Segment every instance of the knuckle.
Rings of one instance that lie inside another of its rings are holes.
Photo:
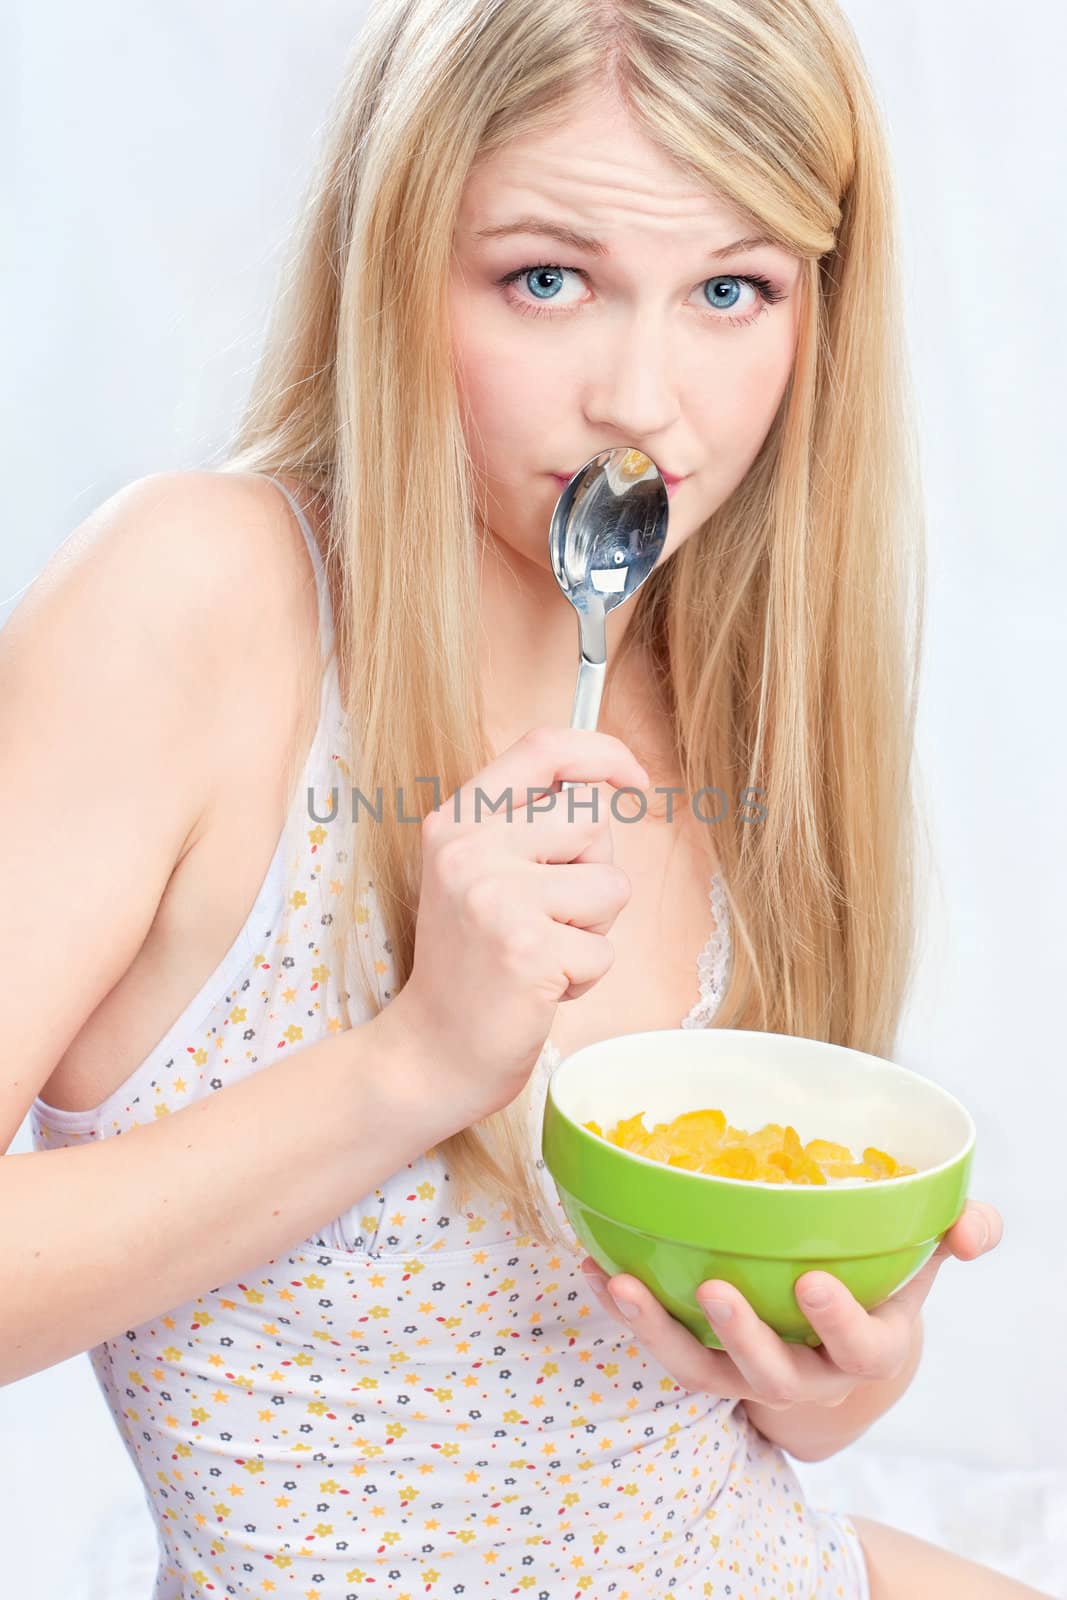
[[[420,827],[420,832],[424,857],[432,852],[436,852],[449,837],[450,820],[442,808],[429,811],[423,818]]]
[[[501,955],[506,967],[515,971],[525,971],[532,955],[538,944],[537,930],[525,923],[519,923],[509,928],[501,937]]]
[[[539,724],[527,730],[522,739],[523,743],[534,757],[556,752],[558,739],[558,733],[547,725]]]
[[[851,1378],[856,1379],[866,1378],[870,1375],[868,1359],[864,1356],[846,1350],[834,1358],[840,1370]]]
[[[466,838],[460,834],[440,839],[434,852],[434,868],[440,882],[450,891],[459,891],[467,882],[470,865],[470,847]]]
[[[499,886],[493,878],[486,876],[478,876],[465,883],[462,889],[461,898],[463,910],[471,921],[488,926],[493,920],[499,904]]]

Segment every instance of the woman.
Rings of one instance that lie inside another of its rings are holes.
[[[869,1315],[823,1273],[799,1281],[833,1290],[820,1352],[783,1346],[728,1284],[722,1353],[705,1350],[627,1277],[610,1286],[640,1303],[632,1332],[591,1284],[536,1151],[541,1103],[551,1065],[581,1043],[645,1028],[712,1025],[780,1030],[890,1054],[910,970],[914,887],[908,788],[913,728],[917,550],[885,150],[855,42],[829,0],[398,1],[373,8],[342,89],[287,287],[239,438],[221,471],[143,479],[103,507],[71,567],[39,585],[4,633],[3,658],[8,877],[32,933],[12,955],[16,1078],[3,1103],[12,1133],[32,1102],[36,1152],[4,1167],[21,1289],[1,1310],[6,1382],[86,1348],[145,1487],[161,1538],[156,1600],[202,1593],[381,1594],[991,1596],[1034,1592],[880,1525],[806,1505],[785,1453],[814,1460],[850,1443],[902,1392],[920,1359],[920,1308],[941,1260],[996,1246],[1000,1215],[971,1203],[922,1275]],[[545,534],[561,481],[600,448],[645,450],[677,482],[665,554],[638,598],[608,618],[609,678],[597,734],[566,729],[575,663],[573,614],[554,586]],[[45,854],[22,776],[57,773],[58,752],[88,779],[90,802]],[[550,792],[585,779],[601,807],[474,820],[475,792]],[[711,783],[731,802],[714,831],[666,799]],[[605,802],[624,785],[655,792],[640,820],[624,827]],[[765,818],[745,826],[744,788],[762,790]]]

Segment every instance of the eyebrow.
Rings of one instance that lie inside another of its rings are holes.
[[[527,216],[477,230],[473,235],[474,240],[493,239],[512,234],[537,234],[551,237],[571,248],[602,256],[609,254],[608,248],[603,242],[581,234],[566,226],[533,216]],[[775,240],[762,236],[746,236],[709,253],[709,259],[716,259],[748,249],[763,246],[775,247]]]

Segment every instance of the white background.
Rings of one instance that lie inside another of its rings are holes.
[[[909,1393],[857,1447],[801,1475],[842,1509],[866,1510],[1048,1587],[1067,1584],[1067,1384],[1062,1351],[1067,1302],[1063,1225],[1067,1105],[1062,1017],[1067,951],[1061,799],[1067,777],[1063,725],[1067,568],[1061,498],[1062,370],[1067,344],[1062,63],[1067,32],[1056,0],[1006,7],[996,0],[848,0],[889,124],[903,211],[906,281],[902,304],[919,392],[930,534],[930,596],[919,754],[938,878],[929,887],[922,972],[907,1016],[901,1061],[939,1080],[967,1104],[979,1128],[972,1193],[999,1206],[1007,1223],[1002,1247],[976,1264],[947,1263],[926,1303],[927,1354]],[[3,299],[10,385],[0,546],[0,624],[64,538],[105,497],[140,474],[215,460],[247,389],[288,228],[342,64],[364,11],[360,3],[124,5],[18,0],[8,14],[9,110],[16,158]],[[0,1534],[6,1591],[54,1600],[149,1594],[151,1537],[139,1487],[82,1356],[0,1392]],[[30,1148],[25,1125],[12,1149]]]

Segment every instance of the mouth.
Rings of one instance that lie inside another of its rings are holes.
[[[678,486],[688,480],[689,475],[677,477],[660,469],[660,474],[663,479],[669,498],[673,495]],[[566,474],[552,473],[550,474],[561,487],[565,487],[574,474],[572,473]]]

